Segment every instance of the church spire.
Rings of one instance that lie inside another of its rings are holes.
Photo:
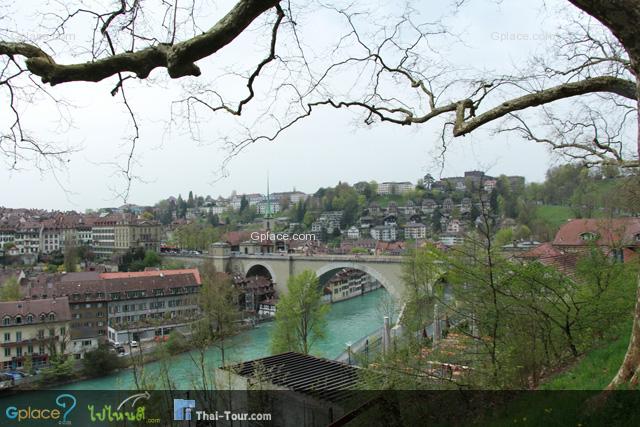
[[[265,215],[266,218],[271,218],[272,215],[271,208],[270,192],[269,187],[269,175],[267,172],[267,207]]]
[[[269,183],[269,176],[267,172],[267,204],[264,216],[263,222],[263,226],[265,230],[270,231],[272,228],[272,219],[273,215],[272,214],[270,194]]]

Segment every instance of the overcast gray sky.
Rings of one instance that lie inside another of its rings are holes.
[[[133,183],[129,202],[146,205],[179,193],[184,196],[191,190],[200,195],[227,195],[232,192],[264,192],[268,172],[272,191],[299,190],[309,192],[344,181],[351,183],[363,180],[416,180],[428,172],[436,176],[441,174],[438,153],[440,126],[436,122],[414,127],[375,124],[367,128],[357,121],[358,115],[342,110],[322,110],[285,133],[275,142],[254,144],[241,152],[227,167],[228,176],[216,181],[216,174],[226,153],[219,143],[195,143],[185,131],[166,132],[172,100],[179,96],[178,83],[160,77],[164,70],[156,71],[157,81],[130,83],[127,92],[140,121],[142,132],[137,148],[134,174],[144,179]],[[19,171],[0,170],[0,204],[9,207],[31,207],[80,210],[122,204],[111,189],[123,187],[110,162],[123,162],[128,148],[126,136],[130,134],[130,123],[120,98],[109,95],[115,79],[99,83],[74,83],[57,86],[51,91],[71,101],[72,128],[67,129],[58,123],[59,115],[49,104],[28,106],[30,128],[41,138],[52,136],[81,148],[55,176],[49,172],[42,173],[25,163]],[[532,55],[543,51],[557,30],[556,6],[561,2],[525,1],[504,1],[477,0],[461,10],[453,22],[463,42],[451,47],[450,60],[455,64],[498,72],[512,72]],[[486,170],[491,174],[523,174],[529,181],[540,181],[553,160],[545,147],[521,140],[515,135],[493,134],[487,129],[456,140],[447,152],[442,176],[454,176],[472,169]],[[263,46],[255,46],[250,33],[235,46],[231,45],[220,55],[202,64],[203,74],[211,76],[230,66],[242,56],[255,62],[265,55]],[[28,6],[18,3],[12,6],[16,25],[37,33],[36,2]],[[213,117],[206,117],[201,126],[201,135],[218,134],[226,125],[227,116],[220,114]],[[420,3],[424,20],[440,17],[442,2],[426,1]],[[502,34],[526,34],[530,40],[500,40]],[[90,36],[76,32],[69,43],[80,45]],[[0,123],[5,124],[8,117],[5,97],[0,110]],[[326,39],[332,23],[326,23],[327,33],[305,34],[310,38]],[[225,1],[215,10],[222,12],[233,2]],[[324,29],[323,16],[318,15],[315,25]]]

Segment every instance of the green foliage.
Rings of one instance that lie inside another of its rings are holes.
[[[444,274],[441,252],[431,244],[421,248],[409,250],[403,258],[403,282],[405,283],[406,293],[403,297],[406,305],[403,320],[404,326],[410,331],[419,331],[433,321],[433,306],[437,299],[434,291]]]
[[[575,358],[606,338],[609,330],[628,316],[633,304],[628,297],[634,290],[636,269],[634,265],[617,263],[595,248],[580,259],[575,277],[568,276],[553,268],[534,262],[523,264],[503,259],[486,246],[480,245],[479,251],[466,246],[463,256],[450,257],[448,263],[453,268],[449,277],[455,290],[455,297],[459,308],[467,307],[471,323],[477,328],[475,358],[477,367],[475,380],[484,386],[497,387],[529,387],[538,383],[542,372],[563,362],[568,358]]]
[[[149,267],[160,267],[162,260],[158,253],[154,251],[146,251],[141,247],[129,249],[120,259],[119,268],[120,271],[142,271]]]
[[[530,388],[539,385],[543,374],[609,340],[620,323],[630,320],[634,300],[628,296],[635,290],[637,269],[636,264],[618,262],[594,247],[579,257],[574,276],[537,262],[524,263],[503,258],[496,243],[500,236],[495,236],[490,218],[486,227],[479,227],[467,236],[465,244],[443,253],[428,247],[411,251],[405,256],[403,274],[406,290],[403,323],[408,334],[394,345],[394,352],[376,363],[386,379],[383,387],[416,388],[444,387],[420,375],[428,368],[424,360],[473,366],[463,381],[477,388]],[[433,306],[438,303],[440,319],[445,315],[455,319],[456,344],[453,351],[429,347],[429,342],[416,333],[434,320]],[[448,287],[453,293],[453,300],[448,300],[443,291]],[[512,237],[518,230],[507,230]]]
[[[165,345],[167,350],[170,355],[173,355],[181,353],[189,349],[190,347],[188,342],[184,335],[174,329],[169,335],[168,339]]]
[[[77,271],[78,257],[77,247],[74,244],[68,243],[65,244],[64,259],[64,271],[69,272],[73,272]]]
[[[41,370],[40,377],[40,382],[43,384],[50,384],[68,380],[74,377],[74,359],[68,355],[59,354],[55,354],[49,358],[49,366]]]
[[[167,262],[164,262],[161,267],[161,269],[166,270],[184,269],[188,267],[186,265],[184,262],[176,261],[171,261]]]
[[[296,276],[290,277],[288,284],[288,293],[281,295],[276,309],[275,324],[272,339],[271,348],[273,353],[292,351],[309,354],[317,341],[324,339],[326,331],[326,314],[330,308],[328,304],[323,303],[318,279],[313,272],[307,270]]]
[[[153,251],[146,251],[143,261],[145,267],[156,267],[160,266],[162,261],[160,256],[157,252]]]
[[[570,207],[564,206],[542,205],[537,208],[535,213],[536,217],[549,224],[555,229],[559,228],[563,224],[568,220],[574,217],[573,213]]]
[[[240,315],[237,305],[238,294],[229,275],[221,272],[217,272],[213,263],[208,260],[200,269],[202,284],[198,297],[198,301],[200,308],[200,319],[193,326],[191,341],[198,350],[205,351],[209,346],[214,345],[220,349],[222,358],[222,364],[226,364],[225,351],[227,344],[227,339],[237,333]]]
[[[33,360],[32,355],[28,354],[24,357],[23,362],[23,371],[28,374],[32,374],[34,373],[33,364]]]
[[[541,385],[540,389],[549,390],[602,390],[610,383],[611,379],[616,373],[621,365],[628,347],[630,333],[631,317],[623,324],[611,329],[610,334],[616,338],[604,343],[589,351],[585,356],[570,367]]]
[[[7,279],[4,283],[0,284],[0,301],[16,301],[21,299],[19,282],[16,277],[12,277]]]
[[[107,375],[115,370],[123,367],[122,359],[118,357],[116,353],[110,350],[106,344],[100,344],[99,347],[91,351],[85,353],[84,357],[82,360],[82,370],[83,374],[89,377],[97,377]]]
[[[180,226],[176,229],[175,234],[176,243],[182,248],[194,250],[204,250],[208,249],[209,245],[217,241],[221,238],[223,230],[218,227],[215,227],[207,223],[202,223],[194,222]]]

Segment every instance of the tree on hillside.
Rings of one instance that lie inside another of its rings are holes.
[[[82,360],[82,370],[83,374],[89,377],[95,377],[108,375],[115,370],[123,367],[122,361],[115,352],[111,351],[108,345],[102,343],[99,347],[91,351],[85,353],[84,357]]]
[[[318,340],[324,339],[326,330],[325,316],[329,309],[329,305],[323,303],[319,280],[312,271],[305,271],[300,274],[289,279],[287,284],[288,292],[280,296],[276,309],[275,325],[272,337],[271,348],[273,353],[279,353],[289,351],[294,351],[309,354]]]
[[[238,323],[240,316],[237,304],[238,294],[229,275],[223,272],[217,272],[212,261],[206,261],[200,270],[202,282],[201,290],[198,295],[198,304],[200,308],[200,319],[194,323],[191,340],[197,350],[201,352],[200,356],[204,358],[204,353],[211,345],[220,349],[222,365],[226,365],[226,352],[228,339],[238,331]],[[201,359],[199,363],[205,363]]]
[[[72,242],[65,242],[64,259],[64,268],[66,272],[74,272],[77,270],[78,258],[78,249],[76,245]]]
[[[249,207],[249,203],[245,195],[242,195],[241,197],[240,208],[239,210],[241,214],[243,212]]]
[[[19,282],[16,277],[11,277],[4,282],[5,283],[0,283],[0,301],[16,301],[21,299]]]

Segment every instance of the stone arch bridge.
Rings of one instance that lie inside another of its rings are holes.
[[[385,289],[396,299],[401,299],[404,294],[404,285],[402,279],[402,256],[340,255],[305,255],[283,254],[259,254],[249,255],[232,253],[227,255],[163,255],[164,259],[181,262],[190,266],[198,266],[208,259],[213,260],[218,271],[236,272],[245,275],[260,274],[267,271],[275,283],[279,293],[287,293],[287,282],[289,278],[306,270],[314,271],[323,283],[334,273],[343,268],[352,268],[365,272],[380,282]]]

